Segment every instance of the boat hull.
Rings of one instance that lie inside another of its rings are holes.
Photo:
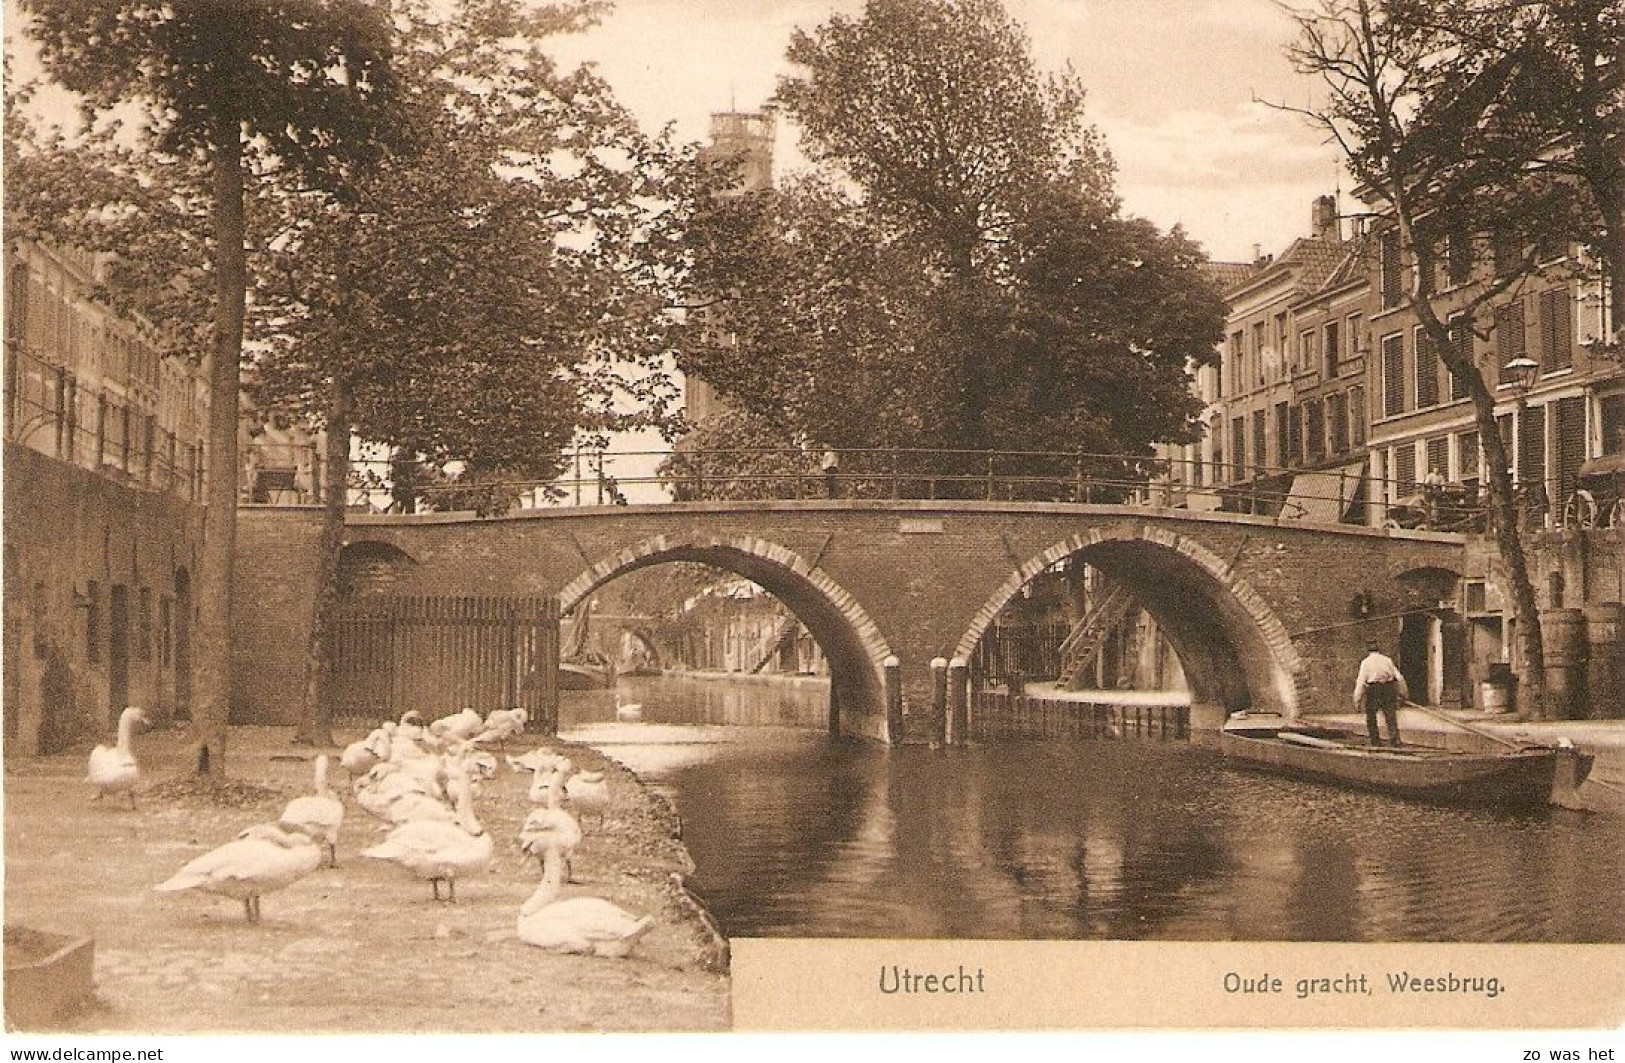
[[[1235,763],[1283,774],[1442,803],[1510,807],[1540,807],[1549,802],[1559,751],[1548,748],[1532,748],[1493,754],[1473,754],[1419,747],[1390,748],[1338,746],[1333,743],[1299,745],[1268,734],[1220,731],[1220,753]]]

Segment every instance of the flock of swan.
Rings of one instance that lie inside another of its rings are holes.
[[[338,763],[351,775],[355,804],[384,823],[385,839],[360,851],[362,857],[395,863],[430,883],[434,900],[456,903],[456,881],[490,866],[495,844],[478,820],[474,803],[481,784],[495,777],[498,763],[487,747],[496,745],[514,772],[532,772],[529,800],[535,805],[518,833],[520,850],[540,865],[541,881],[516,918],[517,937],[525,943],[556,952],[624,958],[653,924],[652,916],[637,917],[601,897],[560,897],[570,877],[570,857],[585,835],[577,814],[592,815],[599,830],[612,803],[604,773],[582,771],[566,756],[538,746],[520,757],[506,756],[506,743],[522,733],[528,718],[524,709],[495,710],[485,716],[468,709],[425,725],[416,710],[383,725],[345,749]],[[324,866],[333,867],[346,806],[328,785],[329,757],[316,757],[314,792],[291,800],[276,821],[249,826],[230,841],[194,859],[154,889],[164,892],[202,890],[242,901],[247,922],[260,922],[260,897],[287,886]],[[148,720],[140,708],[130,707],[121,716],[116,747],[99,746],[91,752],[87,778],[97,795],[127,792],[133,809],[140,772],[133,745],[134,729]]]

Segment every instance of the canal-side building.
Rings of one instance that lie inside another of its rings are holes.
[[[81,737],[107,733],[126,704],[139,704],[158,720],[186,713],[190,694],[190,637],[196,605],[192,582],[201,535],[208,394],[202,369],[186,359],[163,356],[150,326],[136,315],[117,312],[96,298],[106,257],[12,238],[5,244],[4,640],[4,724],[7,749],[24,754],[60,750]]]
[[[1228,313],[1218,376],[1220,389],[1210,433],[1221,436],[1224,460],[1213,463],[1214,481],[1226,511],[1274,515],[1280,513],[1293,485],[1295,470],[1311,453],[1324,460],[1324,447],[1308,443],[1311,436],[1324,438],[1323,406],[1299,403],[1299,393],[1323,368],[1305,348],[1297,316],[1299,305],[1318,292],[1346,257],[1334,199],[1324,195],[1313,203],[1311,235],[1297,239],[1276,257],[1261,261],[1251,275],[1227,293]],[[1321,414],[1311,423],[1306,415],[1317,412]]]

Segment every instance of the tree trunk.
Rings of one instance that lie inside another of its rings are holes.
[[[232,590],[236,532],[240,368],[245,314],[246,274],[243,167],[240,123],[233,114],[221,114],[215,119],[212,168],[215,294],[216,300],[209,374],[210,407],[206,477],[204,536],[199,565],[199,612],[193,728],[197,744],[196,769],[199,774],[223,776],[232,690]]]
[[[416,463],[414,455],[405,449],[397,447],[392,453],[390,470],[392,504],[396,512],[407,514],[415,513],[417,504]]]
[[[1520,681],[1521,711],[1540,717],[1545,715],[1544,647],[1536,600],[1523,549],[1521,519],[1511,476],[1511,461],[1502,442],[1496,419],[1494,397],[1474,362],[1458,357],[1447,326],[1439,320],[1424,294],[1413,303],[1428,339],[1452,373],[1467,383],[1488,476],[1489,522],[1500,560],[1518,634],[1514,666]]]
[[[334,746],[331,730],[333,702],[331,640],[340,599],[339,563],[343,542],[348,493],[352,395],[349,383],[337,375],[329,386],[328,408],[326,413],[325,486],[323,522],[318,545],[316,594],[307,649],[307,677],[303,709],[294,742],[301,745]]]

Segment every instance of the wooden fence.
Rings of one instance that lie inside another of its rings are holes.
[[[335,719],[369,725],[416,708],[429,720],[471,707],[483,715],[496,708],[523,707],[530,711],[531,730],[556,733],[558,715],[559,607],[554,598],[382,596],[356,598],[341,604],[334,633]]]
[[[1164,739],[1189,739],[1189,706],[1185,704],[1143,704],[1108,701],[1092,702],[1075,699],[1054,699],[981,690],[971,695],[969,733],[974,740],[1015,739],[1118,739],[1137,737]],[[1112,697],[1103,692],[1103,700]]]

